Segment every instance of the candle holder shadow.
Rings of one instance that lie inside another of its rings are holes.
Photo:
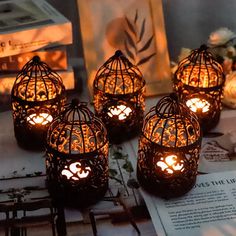
[[[66,100],[65,93],[65,88],[61,79],[57,73],[52,71],[50,67],[36,56],[28,62],[22,69],[17,76],[12,89],[11,97],[11,101],[13,113],[14,129],[16,139],[19,145],[20,146],[26,149],[35,150],[40,150],[44,149],[44,145],[45,143],[47,130],[54,117],[59,114]]]
[[[198,116],[203,132],[206,133],[217,125],[219,121],[222,106],[221,103],[222,96],[225,79],[223,72],[222,66],[214,59],[212,54],[208,50],[208,49],[204,44],[200,48],[193,50],[189,56],[181,61],[178,66],[177,70],[174,77],[174,90],[178,93],[180,100],[184,103]]]
[[[139,141],[139,145],[137,167],[137,177],[141,185],[148,191],[161,197],[168,198],[177,197],[182,195],[189,191],[194,185],[196,180],[200,148],[201,144],[201,129],[197,117],[184,105],[178,102],[177,96],[173,94],[170,96],[163,97],[149,112],[145,117],[142,132]]]
[[[98,71],[95,78],[93,86],[94,90],[94,104],[95,112],[102,120],[107,128],[109,139],[112,143],[120,143],[135,136],[140,132],[142,125],[144,113],[145,105],[144,97],[145,83],[141,73],[137,67],[131,64],[131,62],[123,55],[121,51],[116,51],[115,55],[108,59]]]
[[[87,107],[86,103],[80,103],[74,99],[71,104],[67,104],[64,111],[53,121],[48,130],[47,143],[46,147],[47,153],[46,161],[47,185],[52,198],[59,202],[68,206],[78,207],[84,207],[96,202],[106,193],[108,186],[108,148],[109,146],[106,129],[104,125]]]

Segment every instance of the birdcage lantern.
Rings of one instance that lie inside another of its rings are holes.
[[[45,143],[47,130],[54,117],[59,114],[66,100],[65,93],[65,88],[59,75],[50,68],[45,62],[41,61],[39,57],[35,55],[31,60],[27,62],[17,76],[12,89],[11,96],[11,100],[13,115],[14,129],[16,140],[21,147],[28,149],[43,149]]]
[[[108,59],[98,71],[95,78],[93,86],[94,90],[94,106],[96,114],[102,119],[107,128],[110,141],[114,143],[118,143],[137,135],[141,130],[143,119],[145,106],[144,95],[145,85],[145,81],[139,69],[135,66],[124,56],[122,52],[118,50],[112,57]]]
[[[193,50],[190,55],[179,63],[178,68],[175,74],[174,79],[174,87],[179,96],[181,101],[187,105],[198,117],[202,128],[204,133],[206,133],[210,130],[216,126],[220,118],[221,108],[221,102],[223,90],[223,87],[225,80],[222,67],[213,57],[213,55],[206,49],[208,49],[204,44],[198,49]]]
[[[196,180],[200,148],[201,144],[201,130],[200,125],[196,116],[186,105],[179,103],[177,95],[173,93],[168,96],[163,97],[147,114],[144,119],[142,131],[139,141],[137,168],[137,177],[140,183],[145,189],[158,196],[165,198],[169,198],[181,196],[190,190],[194,185]]]
[[[101,120],[94,115],[88,108],[86,104],[73,99],[71,103],[66,105],[64,110],[51,124],[48,130],[46,150],[46,163],[47,181],[50,194],[56,199],[61,196],[65,204],[81,207],[99,200],[106,192],[108,185],[108,148],[109,144],[107,136],[107,132],[105,127]]]

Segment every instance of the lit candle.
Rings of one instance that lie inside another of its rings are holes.
[[[38,114],[34,113],[30,115],[27,118],[27,122],[28,122],[33,125],[47,125],[47,124],[52,122],[53,118],[50,114],[46,113],[40,113]]]
[[[70,164],[68,169],[68,166],[65,166],[66,169],[62,170],[61,174],[65,176],[66,176],[67,179],[71,179],[76,180],[83,179],[87,178],[90,172],[91,172],[91,168],[87,166],[87,167],[82,168],[82,166],[80,162],[76,162],[71,164]]]
[[[155,164],[159,167],[160,167],[163,172],[165,171],[169,174],[174,174],[174,171],[179,171],[183,172],[184,168],[184,161],[182,160],[178,160],[178,157],[175,155],[168,155],[167,157],[163,157]]]
[[[204,113],[208,112],[210,108],[210,104],[207,100],[198,98],[191,98],[193,99],[189,99],[186,103],[186,104],[190,109],[191,110],[194,112],[200,113]]]
[[[108,113],[108,114],[110,117],[117,116],[119,120],[123,120],[127,118],[132,111],[132,109],[131,108],[126,106],[122,104],[122,105],[115,106],[111,106],[108,110],[109,110]]]

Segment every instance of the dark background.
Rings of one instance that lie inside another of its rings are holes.
[[[236,0],[162,0],[164,13],[166,30],[170,59],[175,61],[180,51],[181,47],[197,48],[202,44],[207,42],[207,39],[210,33],[221,27],[227,27],[236,33]],[[74,34],[74,45],[69,47],[70,54],[74,57],[75,56],[83,57],[82,51],[81,40],[79,29],[79,17],[78,17],[76,0],[70,0],[66,1],[62,0],[47,0],[73,22]],[[110,0],[114,2],[118,0]]]

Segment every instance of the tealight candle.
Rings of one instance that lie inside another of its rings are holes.
[[[207,100],[198,98],[193,98],[188,100],[187,100],[186,104],[193,112],[200,113],[204,113],[208,112],[210,108],[210,104]]]
[[[53,118],[50,114],[46,113],[40,113],[38,114],[34,113],[30,115],[27,118],[27,122],[28,122],[33,125],[47,125],[47,124],[52,122]]]
[[[60,173],[65,176],[66,176],[67,179],[79,180],[82,179],[87,178],[91,171],[91,168],[88,166],[87,166],[83,168],[80,162],[76,162],[69,165],[69,167],[67,166],[65,166],[65,169]]]
[[[126,106],[122,104],[117,106],[113,106],[109,108],[108,109],[108,116],[111,117],[117,116],[119,120],[125,120],[129,115],[132,111],[132,109],[131,108]]]
[[[182,172],[184,171],[184,161],[182,160],[178,160],[178,157],[176,155],[172,154],[173,155],[168,155],[167,157],[163,157],[156,163],[156,167],[157,166],[161,168],[161,171],[166,172],[168,174],[174,174],[174,173],[179,171]]]

